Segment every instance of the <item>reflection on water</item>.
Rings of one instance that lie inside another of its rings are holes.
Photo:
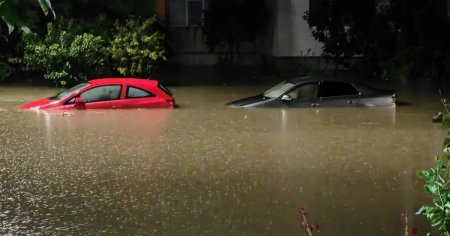
[[[430,122],[431,115],[440,107],[423,104],[393,108],[313,109],[231,109],[222,104],[263,90],[253,87],[207,86],[171,88],[181,108],[173,110],[134,110],[47,112],[22,112],[15,109],[19,104],[56,93],[54,89],[0,87],[0,234],[83,235],[303,235],[297,225],[297,208],[304,207],[310,212],[309,220],[321,225],[321,235],[399,235],[402,231],[399,225],[400,214],[406,210],[410,215],[410,223],[424,232],[430,230],[427,222],[420,217],[412,216],[422,203],[430,199],[422,193],[422,182],[415,177],[416,169],[430,166],[445,133],[441,127]]]

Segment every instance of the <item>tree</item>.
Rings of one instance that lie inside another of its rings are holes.
[[[448,68],[450,65],[450,45],[448,45],[450,38],[450,23],[447,11],[448,7],[446,0],[392,0],[390,8],[390,18],[396,29],[396,35],[398,39],[397,44],[398,51],[397,56],[401,58],[405,61],[410,61],[410,76],[420,75],[425,75],[438,80],[444,79],[449,73]]]
[[[6,26],[9,35],[17,28],[21,31],[27,33],[31,32],[29,26],[31,23],[29,19],[31,19],[30,15],[34,11],[30,10],[33,6],[30,6],[28,1],[23,2],[19,5],[17,0],[0,0],[0,16],[1,20]],[[0,55],[0,81],[5,79],[12,73],[14,69],[3,60],[5,60],[4,55]],[[47,15],[51,11],[55,18],[55,13],[52,8],[50,0],[37,0],[33,3],[38,3],[43,12]],[[7,41],[7,37],[3,34],[2,30],[2,26],[0,22],[0,25],[0,40]],[[25,15],[20,14],[18,10],[23,10],[27,10]],[[2,45],[0,43],[0,50]]]
[[[379,48],[379,44],[377,35],[384,35],[388,34],[385,27],[379,27],[379,22],[376,11],[375,0],[364,1],[352,0],[323,0],[319,1],[312,1],[311,10],[306,12],[304,18],[308,23],[312,29],[312,33],[314,38],[323,44],[323,55],[327,60],[332,61],[335,65],[335,74],[339,65],[349,66],[349,59],[358,55],[364,55],[367,61],[373,60],[376,52],[375,48]]]
[[[19,28],[22,32],[31,32],[28,26],[29,24],[23,15],[19,13],[19,9],[23,8],[24,3],[27,7],[31,8],[32,7],[23,2],[21,7],[17,0],[0,0],[0,16],[2,19],[2,21],[7,25],[9,35],[15,28]],[[50,0],[36,0],[35,3],[38,3],[40,7],[45,14],[46,15],[51,12],[55,18],[55,13],[53,10]],[[31,9],[27,9],[28,11]]]
[[[313,37],[323,44],[323,53],[326,58],[334,62],[336,66],[341,65],[348,65],[348,60],[357,56],[362,56],[368,71],[376,76],[381,77],[386,74],[393,75],[400,67],[406,77],[429,75],[435,78],[443,78],[448,73],[447,69],[450,62],[450,52],[448,44],[450,37],[450,27],[446,10],[446,1],[442,0],[435,1],[431,0],[391,0],[386,5],[374,0],[367,1],[349,0],[317,0],[312,2],[311,8],[304,16],[313,31]]]
[[[210,0],[205,15],[205,21],[203,29],[204,34],[206,37],[205,43],[210,51],[214,51],[217,49],[225,50],[225,54],[222,63],[226,64],[230,64],[234,62],[236,56],[239,52],[240,43],[245,42],[256,43],[257,38],[264,28],[266,21],[263,19],[267,19],[267,11],[263,1],[257,0]]]

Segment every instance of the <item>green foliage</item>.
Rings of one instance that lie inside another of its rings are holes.
[[[47,33],[41,37],[35,33],[23,35],[24,45],[24,56],[14,61],[23,65],[23,69],[27,71],[37,71],[43,73],[45,79],[51,80],[60,85],[72,84],[92,78],[108,75],[115,69],[122,75],[136,77],[149,76],[159,62],[165,60],[164,35],[159,29],[160,25],[156,16],[145,20],[133,17],[121,24],[116,22],[114,31],[99,30],[100,37],[93,34],[95,30],[106,24],[104,17],[100,16],[90,23],[82,23],[71,20],[67,21],[62,18],[55,23],[49,23],[47,27]],[[90,28],[92,33],[86,33],[86,28]]]
[[[99,76],[105,71],[108,56],[104,41],[101,37],[86,33],[80,34],[80,28],[71,21],[66,21],[62,18],[56,25],[52,23],[48,23],[48,33],[42,38],[34,33],[24,35],[25,48],[24,51],[24,56],[22,60],[25,70],[30,71],[39,71],[43,73],[45,79],[51,80],[58,84],[65,85],[87,80],[89,78]]]
[[[116,69],[124,76],[130,76],[149,77],[160,61],[166,61],[164,41],[165,38],[163,33],[159,29],[160,25],[156,16],[154,16],[145,20],[133,17],[129,19],[123,24],[115,23],[116,34],[113,37],[110,50],[112,59]]]
[[[29,33],[30,31],[26,17],[20,12],[24,10],[21,5],[26,5],[27,9],[26,10],[30,12],[31,6],[27,6],[27,2],[19,4],[19,2],[14,0],[0,0],[0,17],[6,25],[8,29],[9,35],[16,27],[25,33]],[[51,12],[55,18],[55,13],[52,7],[50,0],[36,0],[36,2],[40,7],[45,14],[46,15]]]
[[[450,152],[449,148],[450,138],[450,107],[444,98],[443,103],[445,110],[443,120],[443,125],[449,129],[449,136],[444,140],[443,145],[444,151],[437,157],[435,166],[429,169],[418,171],[418,176],[426,181],[424,187],[425,192],[431,195],[433,199],[433,205],[425,205],[420,208],[417,214],[425,215],[433,227],[437,227],[441,231],[441,235],[450,236]]]
[[[1,61],[0,62],[0,81],[2,81],[9,77],[13,71],[13,68],[6,63]]]
[[[433,205],[425,205],[420,208],[417,214],[425,215],[430,222],[433,227],[437,227],[442,232],[442,235],[450,235],[450,194],[449,181],[450,169],[449,156],[448,155],[444,156],[440,156],[436,163],[434,167],[427,170],[420,170],[418,173],[419,177],[423,178],[425,181],[424,191],[433,196]]]

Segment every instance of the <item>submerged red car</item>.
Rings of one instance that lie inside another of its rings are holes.
[[[104,78],[100,79],[95,79],[81,84],[59,93],[54,96],[22,105],[19,109],[40,109],[44,110],[53,109],[115,109],[138,108],[174,108],[176,104],[171,92],[156,80],[141,79],[135,78]]]

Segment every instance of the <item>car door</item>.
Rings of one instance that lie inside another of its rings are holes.
[[[323,81],[319,83],[319,88],[318,95],[319,99],[316,105],[320,107],[351,107],[358,106],[360,97],[360,92],[351,84],[347,82],[335,81]]]
[[[120,85],[104,85],[102,86],[98,86],[87,90],[82,92],[79,96],[84,99],[84,104],[80,105],[74,105],[79,109],[102,109],[121,108],[120,97],[122,86]]]
[[[121,101],[122,107],[123,108],[160,108],[167,107],[167,102],[162,98],[158,97],[149,91],[144,89],[133,86],[127,86],[125,97],[126,98]]]
[[[283,106],[290,107],[315,107],[315,106],[317,102],[317,96],[318,84],[316,83],[304,83],[306,84],[301,84],[295,87],[284,94],[280,97],[280,100]]]

